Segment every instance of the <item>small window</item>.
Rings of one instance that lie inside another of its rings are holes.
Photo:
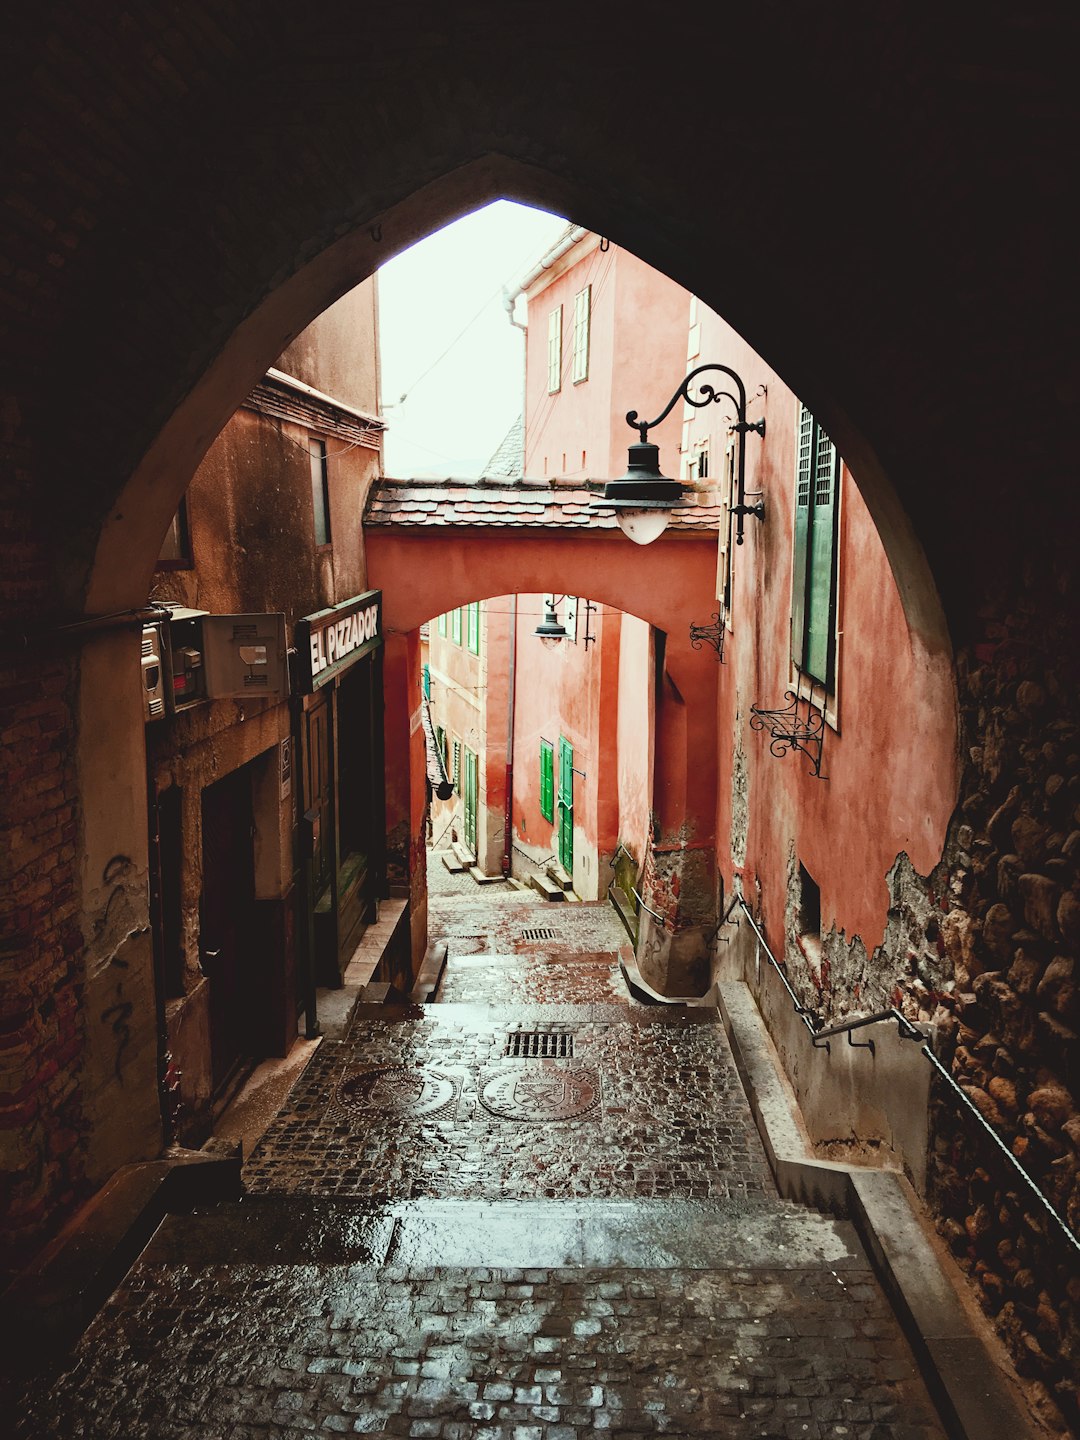
[[[445,613],[438,615],[437,624],[437,632],[440,637],[445,637],[447,633],[447,618]]]
[[[821,903],[820,888],[800,862],[799,866],[800,896],[798,924],[800,936],[820,939],[821,931]]]
[[[156,568],[167,569],[182,569],[191,568],[193,562],[188,517],[186,496],[181,499],[163,543]]]
[[[461,645],[462,641],[462,610],[458,608],[451,612],[451,639],[456,645]]]
[[[572,374],[573,383],[578,384],[588,379],[589,366],[591,294],[591,284],[587,286],[575,296]]]
[[[467,608],[467,639],[468,649],[475,655],[480,655],[480,602],[472,602]]]
[[[314,542],[317,547],[328,546],[331,542],[327,452],[325,440],[311,438],[309,444],[314,525]]]
[[[700,481],[709,477],[709,457],[708,448],[707,444],[701,446],[697,451],[695,459],[695,469],[696,479]]]
[[[561,388],[562,313],[561,305],[549,313],[548,340],[548,393],[557,393]]]
[[[543,818],[553,822],[554,814],[554,767],[553,762],[554,750],[551,742],[541,739],[540,744],[540,808]]]

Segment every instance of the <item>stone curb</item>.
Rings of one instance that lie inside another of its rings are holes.
[[[716,988],[720,1015],[781,1197],[825,1210],[852,1220],[918,1361],[928,1389],[951,1440],[1018,1440],[1038,1436],[1015,1385],[973,1326],[956,1289],[924,1232],[917,1198],[908,1180],[897,1172],[873,1170],[810,1158],[812,1148],[793,1099],[784,1083],[767,1032],[747,984],[722,981]]]
[[[240,1149],[212,1140],[201,1151],[173,1151],[160,1160],[123,1166],[75,1215],[29,1267],[17,1276],[0,1296],[0,1327],[8,1338],[5,1359],[15,1365],[49,1362],[72,1346],[131,1267],[168,1211],[237,1198],[242,1194]]]

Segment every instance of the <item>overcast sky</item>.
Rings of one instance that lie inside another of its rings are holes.
[[[565,219],[501,200],[444,228],[385,264],[378,272],[383,407],[389,427],[385,439],[385,469],[388,476],[478,476],[522,410],[524,335],[510,324],[503,302],[503,287],[512,289],[565,228]]]

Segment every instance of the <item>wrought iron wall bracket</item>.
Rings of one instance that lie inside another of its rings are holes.
[[[822,778],[821,769],[824,729],[824,713],[808,700],[803,700],[795,691],[787,690],[784,698],[790,702],[785,708],[768,709],[752,705],[750,723],[752,729],[769,732],[770,738],[770,752],[779,759],[789,752],[802,751],[811,761],[811,773],[814,778]]]
[[[705,642],[714,648],[719,662],[724,663],[725,626],[722,613],[714,612],[712,625],[690,625],[689,636],[692,648],[700,650]]]

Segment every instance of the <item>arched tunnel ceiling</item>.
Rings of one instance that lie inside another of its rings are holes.
[[[839,442],[883,531],[904,529],[891,481],[925,547],[954,624],[962,622],[968,577],[1043,522],[1040,497],[1053,497],[1070,461],[1077,382],[1073,264],[1060,216],[1071,182],[1077,94],[1070,64],[1077,22],[1064,6],[982,9],[978,17],[915,6],[718,6],[644,29],[611,7],[546,6],[543,17],[483,0],[462,11],[424,5],[376,9],[330,0],[315,16],[283,2],[244,8],[151,0],[137,11],[83,1],[33,7],[13,28],[5,140],[4,350],[9,360],[4,417],[17,485],[39,502],[30,536],[55,569],[66,605],[82,603],[97,530],[134,472],[163,514],[248,386],[313,315],[393,252],[455,215],[499,194],[544,205],[612,237],[691,289],[727,317],[823,418]],[[1011,504],[1017,478],[1036,480],[1022,508]]]

